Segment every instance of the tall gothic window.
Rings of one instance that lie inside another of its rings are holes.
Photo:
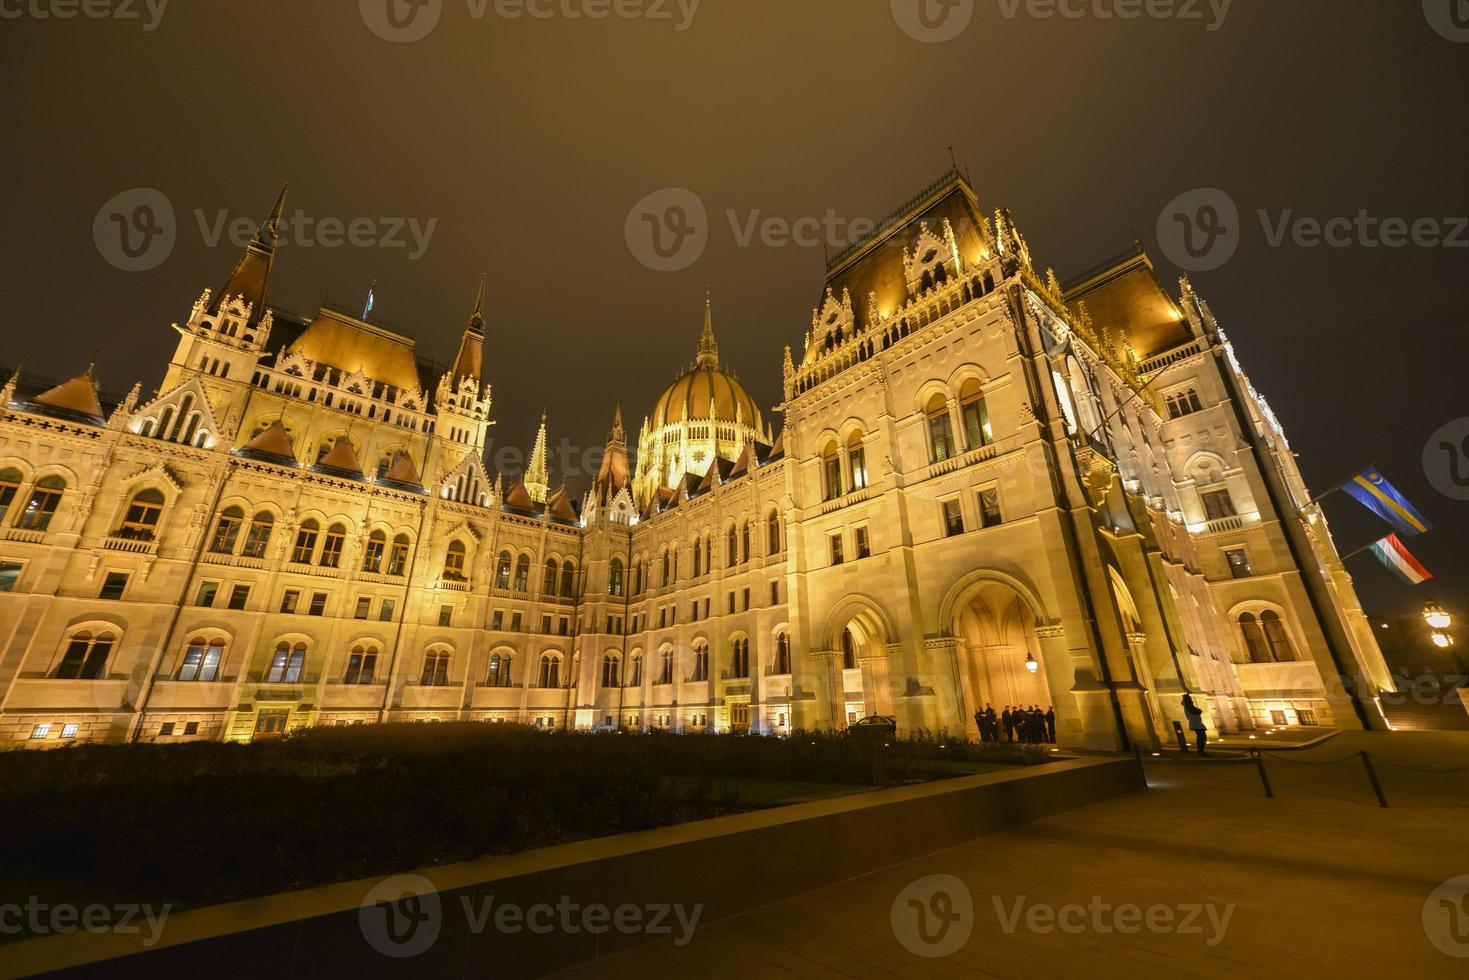
[[[319,524],[313,519],[306,519],[299,528],[292,552],[292,562],[299,564],[310,564],[314,554],[319,534]]]
[[[560,687],[560,658],[550,653],[542,655],[540,662],[539,681],[538,687],[549,689]]]
[[[263,511],[253,516],[242,552],[245,557],[260,559],[266,557],[267,549],[274,523],[274,517],[270,512]]]
[[[980,382],[974,378],[965,383],[960,395],[961,413],[968,448],[972,449],[991,444],[994,440],[987,407],[982,392]]]
[[[560,595],[565,598],[574,598],[575,588],[576,566],[569,560],[563,564],[562,572]]]
[[[449,652],[442,650],[430,650],[425,655],[420,680],[422,686],[442,687],[448,685],[448,677],[450,658]]]
[[[769,514],[766,521],[767,539],[767,552],[771,555],[778,554],[781,550],[781,530],[778,512],[772,510]]]
[[[865,489],[868,484],[868,476],[865,458],[865,450],[863,444],[863,437],[861,432],[853,432],[848,441],[848,466],[850,477],[850,486],[853,491]]]
[[[510,654],[496,653],[490,657],[486,686],[494,688],[507,688],[511,686],[511,669],[512,659]]]
[[[319,564],[324,567],[335,568],[339,566],[346,535],[346,528],[339,524],[334,524],[329,528],[324,537]]]
[[[747,638],[738,638],[732,642],[731,674],[732,678],[749,678],[749,642]]]
[[[955,453],[952,425],[947,402],[943,395],[936,393],[929,402],[925,411],[929,436],[932,462],[937,463],[951,458]]]
[[[203,637],[195,637],[186,650],[177,675],[179,681],[213,682],[217,680],[226,642],[220,639],[207,640]]]
[[[852,669],[857,666],[856,647],[855,640],[850,630],[849,628],[843,632],[841,639],[844,669]]]
[[[23,478],[19,470],[12,468],[0,470],[0,526],[3,524],[13,502]]]
[[[54,675],[58,679],[96,680],[103,677],[107,659],[115,642],[114,634],[107,632],[94,636],[89,631],[81,631],[72,636]]]
[[[453,541],[448,547],[446,553],[443,578],[448,581],[459,582],[465,581],[466,548],[460,541]]]
[[[607,689],[617,688],[620,684],[620,659],[614,654],[608,654],[603,658],[602,671],[602,688]]]
[[[497,559],[495,577],[495,587],[504,590],[509,590],[512,562],[512,556],[509,550],[501,553]]]
[[[773,672],[778,675],[791,674],[790,649],[789,634],[784,631],[777,635],[776,654]]]
[[[530,557],[522,554],[517,560],[513,587],[514,591],[523,593],[528,591],[528,580],[530,569]]]
[[[830,501],[842,496],[843,490],[841,466],[836,443],[831,441],[822,452],[822,466],[824,499]]]
[[[558,563],[553,557],[545,562],[542,592],[544,596],[552,596],[556,595],[559,569]]]
[[[387,545],[386,536],[381,530],[370,533],[363,555],[362,571],[374,574],[380,573]]]
[[[232,554],[243,522],[244,516],[243,510],[236,506],[231,506],[221,513],[216,525],[215,532],[212,538],[209,550],[214,553],[225,554]]]
[[[624,595],[625,588],[624,583],[624,567],[622,561],[617,558],[613,558],[610,563],[609,570],[609,586],[608,591],[611,596],[620,597]]]

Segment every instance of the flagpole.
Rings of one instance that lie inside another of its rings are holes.
[[[1298,512],[1302,512],[1307,508],[1319,504],[1322,500],[1339,491],[1354,481],[1363,470],[1359,470],[1356,474],[1344,480],[1318,495],[1314,497],[1301,507]],[[1372,463],[1362,469],[1376,469],[1376,464]]]
[[[1360,554],[1370,551],[1385,538],[1380,538],[1354,550],[1347,554],[1339,556],[1339,561],[1344,562]]]

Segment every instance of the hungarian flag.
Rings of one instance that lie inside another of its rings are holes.
[[[1368,467],[1342,487],[1347,493],[1392,525],[1400,535],[1411,536],[1425,532],[1432,526],[1374,467]]]
[[[1371,545],[1373,552],[1378,559],[1408,585],[1417,585],[1433,577],[1408,551],[1395,533]]]

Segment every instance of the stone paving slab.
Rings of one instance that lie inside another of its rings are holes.
[[[1469,873],[1469,772],[1418,773],[1412,769],[1469,767],[1469,735],[1458,733],[1343,734],[1308,749],[1266,758],[1277,798],[1265,799],[1252,763],[1210,765],[1180,758],[1146,758],[1151,790],[1078,810],[700,928],[687,947],[656,943],[576,969],[566,976],[967,977],[1174,977],[1469,976],[1469,905],[1465,905],[1459,941],[1439,917],[1425,926],[1424,906],[1445,881]],[[1392,807],[1378,807],[1355,753],[1364,747],[1377,759]],[[1159,928],[1138,927],[1116,910],[1124,904],[1151,911]],[[1184,928],[1184,917],[1196,906],[1205,908]],[[921,828],[894,828],[894,833],[921,833]],[[1046,917],[1052,909],[1066,929]]]

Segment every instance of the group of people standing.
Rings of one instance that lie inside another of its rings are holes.
[[[975,712],[974,717],[983,743],[997,743],[1001,741],[1001,733],[1003,729],[1005,742],[1019,742],[1029,744],[1055,743],[1055,716],[1053,707],[1048,706],[1043,712],[1036,704],[1029,707],[1007,706],[997,715],[992,705],[987,703],[984,708]]]

